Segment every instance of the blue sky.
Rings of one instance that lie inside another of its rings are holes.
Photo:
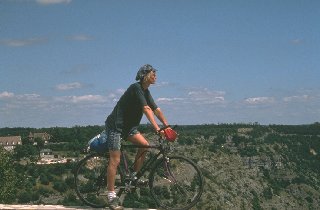
[[[320,116],[320,29],[319,25],[320,11],[320,0],[228,0],[135,0],[0,0],[0,127],[44,127],[86,125],[102,125],[123,92],[134,80],[137,71],[141,65],[148,63],[158,69],[158,80],[156,85],[150,87],[151,93],[171,124],[240,123],[281,124],[302,124],[319,122]]]

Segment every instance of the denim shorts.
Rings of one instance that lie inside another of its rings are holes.
[[[111,129],[107,128],[106,131],[107,131],[108,147],[109,150],[116,151],[121,149],[121,142],[122,138],[121,136],[121,132],[118,131],[114,129]],[[132,136],[136,134],[140,133],[137,129],[137,127],[133,127],[130,131],[128,135],[128,136]]]
[[[114,151],[120,150],[121,146],[121,134],[120,132],[116,130],[106,128],[108,129],[106,129],[107,133],[107,139],[108,149]]]
[[[128,136],[132,136],[136,134],[137,134],[141,133],[138,131],[138,127],[134,127],[129,131]]]

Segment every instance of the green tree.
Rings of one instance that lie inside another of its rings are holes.
[[[37,148],[35,146],[28,144],[26,145],[17,145],[15,149],[14,150],[14,156],[16,160],[19,160],[24,158],[28,158],[32,161],[36,161],[37,160],[39,156],[39,152]]]
[[[37,138],[36,137],[34,141],[37,143],[37,147],[40,149],[44,147],[44,140],[42,138],[38,137]]]
[[[251,193],[253,194],[253,198],[252,205],[254,210],[261,210],[262,208],[260,205],[259,197],[258,196],[256,192],[252,191]]]
[[[17,175],[16,177],[16,172],[12,166],[12,164],[13,160],[11,155],[1,147],[0,148],[0,203],[12,203],[14,200],[17,187],[16,186],[18,182]]]

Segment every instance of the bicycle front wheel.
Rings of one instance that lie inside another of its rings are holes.
[[[176,210],[184,210],[189,209],[195,205],[199,201],[203,191],[203,177],[201,172],[195,163],[189,159],[181,156],[170,156],[160,160],[155,166],[152,171],[150,175],[150,188],[151,194],[159,206],[165,209]]]
[[[107,154],[101,155],[103,154],[98,154],[94,153],[96,154],[91,154],[86,157],[79,162],[76,167],[74,173],[75,188],[78,196],[86,205],[96,208],[102,208],[107,206],[107,186],[106,177],[107,173],[106,171],[109,159]]]

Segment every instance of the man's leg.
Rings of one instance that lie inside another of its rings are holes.
[[[108,195],[109,207],[114,210],[121,210],[124,208],[120,205],[120,201],[119,199],[116,195],[115,188],[115,180],[117,171],[117,167],[118,167],[120,163],[121,151],[120,152],[121,144],[121,140],[120,133],[118,133],[114,131],[109,131],[108,133],[108,137],[109,157],[109,162],[107,168],[107,183]]]
[[[115,180],[117,169],[118,166],[120,162],[120,158],[121,152],[119,151],[114,151],[110,150],[109,152],[109,156],[110,156],[109,162],[107,170],[107,187],[108,191],[114,191]]]
[[[144,148],[139,148],[137,153],[136,155],[134,169],[135,172],[138,172],[142,166],[145,159],[146,151],[148,149]],[[142,134],[138,133],[133,135],[132,135],[128,137],[128,140],[134,144],[139,145],[145,145],[145,146],[149,145],[148,141],[146,140]]]

